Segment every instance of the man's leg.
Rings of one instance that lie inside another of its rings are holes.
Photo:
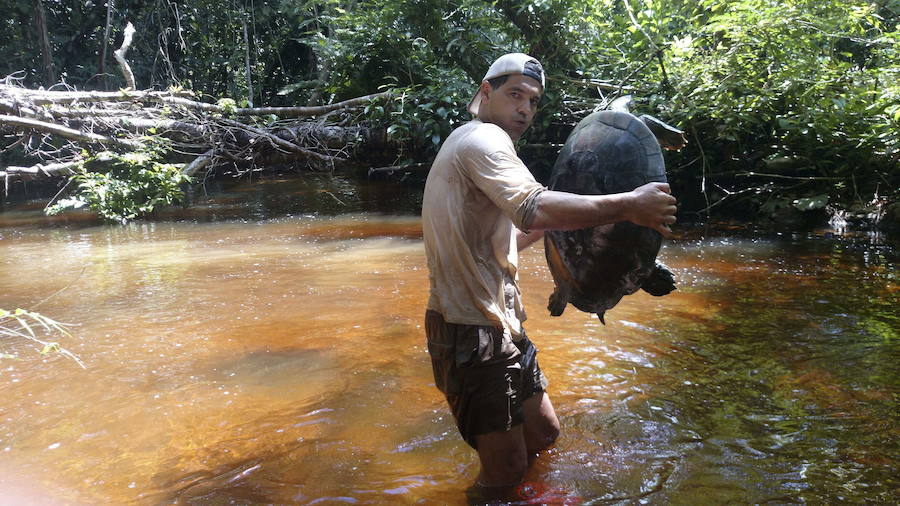
[[[466,493],[472,505],[497,500],[512,500],[517,498],[516,491],[526,473],[532,457],[538,452],[552,445],[559,433],[559,423],[548,395],[542,391],[536,393],[523,404],[525,423],[513,426],[509,431],[498,431],[475,436],[481,468],[475,484]]]
[[[539,391],[524,402],[523,407],[525,420],[523,431],[524,439],[528,455],[532,455],[548,448],[555,442],[560,432],[560,424],[547,392]]]
[[[477,479],[477,485],[488,488],[497,488],[510,487],[518,485],[528,468],[528,455],[523,432],[523,425],[513,426],[509,431],[497,431],[476,436],[477,451],[481,465],[481,469]]]
[[[481,466],[478,481],[482,486],[510,486],[518,484],[526,473],[530,456],[551,446],[559,435],[559,422],[549,397],[545,392],[538,392],[526,401],[523,406],[525,417],[525,424],[513,426],[509,431],[498,431],[476,436],[477,449]]]

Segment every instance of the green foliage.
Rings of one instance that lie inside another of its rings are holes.
[[[234,115],[237,109],[237,104],[235,100],[230,98],[222,98],[217,101],[217,106],[222,107],[226,116],[230,116]]]
[[[793,202],[793,206],[800,211],[811,211],[824,208],[828,202],[828,195],[817,195],[817,196],[798,199]]]
[[[375,104],[366,107],[364,112],[368,121],[374,124],[385,126],[388,141],[401,146],[398,156],[402,163],[412,163],[433,158],[441,144],[455,127],[468,120],[470,116],[465,107],[471,97],[471,90],[461,77],[455,86],[433,84],[397,89],[395,98],[387,105]]]
[[[132,219],[148,215],[158,206],[180,203],[185,198],[181,186],[190,182],[190,178],[182,173],[178,167],[158,161],[166,151],[163,147],[157,147],[146,151],[122,154],[103,152],[88,158],[77,168],[71,179],[77,185],[73,196],[61,200],[47,209],[48,214],[57,214],[69,209],[78,209],[86,206],[106,220],[124,223]]]
[[[776,156],[809,160],[790,175],[835,177],[847,181],[846,185],[814,184],[811,178],[800,192],[829,192],[837,201],[860,197],[841,189],[851,185],[863,186],[870,195],[877,187],[893,191],[900,143],[898,118],[895,114],[898,96],[897,77],[899,61],[896,27],[884,24],[875,4],[850,1],[817,2],[802,0],[782,1],[750,0],[737,2],[701,1],[703,23],[687,33],[675,33],[665,61],[672,89],[654,95],[654,105],[680,124],[690,127],[721,171],[750,169]]]

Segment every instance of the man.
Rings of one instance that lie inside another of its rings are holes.
[[[520,52],[502,56],[491,65],[468,109],[476,118],[452,132],[442,146],[428,174],[423,201],[423,229],[431,292],[427,307],[425,325],[436,385],[445,394],[463,439],[477,451],[482,466],[476,482],[482,496],[501,495],[520,482],[528,468],[529,456],[552,445],[559,433],[559,422],[545,388],[547,383],[537,361],[535,348],[522,329],[525,315],[517,282],[517,252],[543,237],[543,229],[581,229],[625,220],[669,234],[676,207],[667,184],[651,183],[628,193],[598,196],[549,191],[538,183],[516,154],[514,144],[531,125],[545,85],[543,68],[537,60]]]

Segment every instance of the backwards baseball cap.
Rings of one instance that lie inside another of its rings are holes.
[[[544,70],[538,60],[524,53],[508,53],[498,58],[489,68],[483,79],[483,81],[506,75],[517,75],[519,74],[534,78],[540,83],[543,89],[545,85]],[[479,85],[479,90],[475,95],[468,105],[468,111],[474,115],[477,115],[482,98],[482,93]]]

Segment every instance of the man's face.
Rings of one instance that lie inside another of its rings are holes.
[[[534,118],[541,96],[542,88],[539,82],[533,78],[521,75],[511,75],[499,88],[493,89],[486,81],[481,84],[483,94],[478,116],[482,121],[496,124],[506,131],[513,141],[517,141],[530,126]]]

